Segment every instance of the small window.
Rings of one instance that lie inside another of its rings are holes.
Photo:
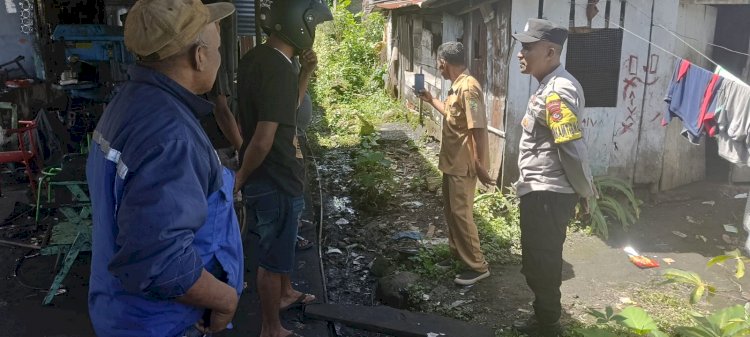
[[[616,107],[618,98],[619,76],[623,33],[622,29],[586,29],[586,32],[573,32],[569,33],[566,60],[566,69],[580,82],[584,92],[587,107]]]

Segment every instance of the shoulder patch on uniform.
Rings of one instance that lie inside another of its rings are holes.
[[[470,107],[472,111],[476,111],[478,108],[479,104],[477,99],[476,98],[472,98],[471,100],[470,98]]]
[[[553,135],[555,143],[563,143],[582,138],[582,132],[577,117],[574,112],[573,112],[556,92],[551,92],[546,98],[545,103],[547,124]]]

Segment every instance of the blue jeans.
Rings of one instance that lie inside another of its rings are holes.
[[[295,254],[295,248],[299,221],[304,205],[304,196],[293,197],[278,189],[272,182],[262,181],[250,181],[243,187],[243,199],[247,208],[248,216],[255,220],[256,226],[253,230],[260,238],[258,255],[260,267],[271,272],[281,274],[289,274],[293,271]]]

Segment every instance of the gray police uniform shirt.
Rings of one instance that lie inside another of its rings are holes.
[[[519,147],[519,180],[514,184],[519,197],[534,191],[547,191],[571,194],[576,193],[583,197],[590,197],[594,195],[592,176],[589,165],[586,146],[584,141],[579,118],[585,107],[585,100],[581,86],[577,80],[561,65],[542,80],[539,87],[529,101],[526,112],[521,124],[523,129]]]

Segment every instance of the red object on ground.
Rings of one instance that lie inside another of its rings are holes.
[[[641,255],[637,256],[631,255],[629,258],[630,261],[637,266],[642,269],[653,268],[658,267],[660,266],[658,261]]]

